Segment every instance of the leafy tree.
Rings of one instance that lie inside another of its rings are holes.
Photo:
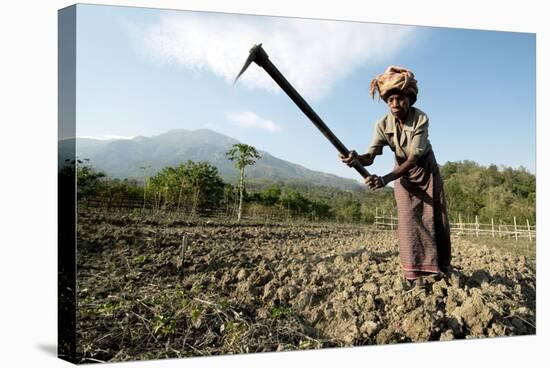
[[[308,199],[303,196],[300,192],[295,190],[292,190],[284,194],[285,195],[281,199],[281,203],[282,207],[294,214],[299,214],[308,213],[310,202]]]
[[[258,194],[258,198],[259,202],[263,204],[268,206],[272,206],[276,204],[279,200],[282,192],[280,188],[276,186],[272,186],[267,188]]]
[[[225,184],[219,175],[217,170],[218,169],[206,162],[201,162],[187,161],[186,163],[175,167],[166,167],[148,181],[152,192],[155,205],[158,209],[161,205],[165,207],[175,207],[178,211],[182,208],[186,207],[194,214],[219,207],[224,196]]]
[[[134,179],[110,179],[101,171],[91,166],[88,159],[80,159],[66,162],[59,172],[59,184],[61,192],[67,192],[74,187],[76,178],[78,199],[82,199],[91,196],[109,199],[129,199],[152,204],[158,209],[162,207],[194,213],[204,213],[209,210],[223,208],[229,215],[237,206],[241,218],[243,202],[252,202],[255,213],[276,218],[287,216],[299,216],[313,219],[335,219],[353,222],[373,222],[376,207],[381,214],[396,211],[392,187],[372,192],[359,185],[357,189],[347,190],[299,182],[247,181],[247,189],[244,184],[244,170],[246,166],[253,165],[260,156],[255,149],[245,149],[245,145],[236,145],[227,153],[242,173],[238,188],[223,182],[219,176],[216,168],[205,162],[190,161],[175,167],[166,167],[150,178],[145,177],[148,183],[146,188]],[[460,213],[464,221],[478,216],[481,222],[490,222],[491,218],[509,223],[515,215],[519,224],[528,220],[533,226],[536,215],[536,178],[524,168],[515,169],[493,165],[483,167],[473,161],[448,162],[440,167],[451,221],[456,222]]]
[[[528,220],[534,224],[535,216],[535,202],[536,178],[524,168],[515,169],[507,167],[498,168],[495,164],[485,168],[472,161],[464,161],[462,162],[447,162],[441,168],[449,211],[452,221],[457,221],[458,214],[462,214],[463,219],[473,218],[478,215],[480,221],[489,222],[491,218],[496,220],[501,219],[507,222],[515,216],[520,223]]]
[[[223,181],[219,175],[217,168],[206,162],[195,163],[188,160],[184,174],[187,178],[187,182],[191,189],[192,193],[192,212],[196,214],[199,208],[202,210],[207,209],[211,210],[219,205],[223,196],[224,189],[224,185]]]
[[[89,159],[82,159],[84,160],[77,159],[76,162],[77,184],[77,197],[84,197],[94,195],[98,195],[101,189],[101,185],[102,181],[106,176],[104,172],[97,170],[90,165],[89,164]]]
[[[337,218],[344,221],[355,222],[359,221],[361,218],[361,204],[358,202],[350,200],[344,202],[342,207],[337,210]]]
[[[312,216],[318,219],[327,219],[331,217],[332,217],[332,215],[331,206],[326,203],[324,203],[320,201],[312,201],[310,205],[311,211]]]
[[[235,162],[235,167],[240,171],[239,188],[239,198],[238,217],[238,221],[240,221],[242,215],[242,211],[243,195],[245,183],[245,167],[255,164],[256,160],[261,158],[261,156],[257,151],[255,147],[249,145],[238,143],[240,144],[234,144],[230,150],[225,154],[230,160]]]

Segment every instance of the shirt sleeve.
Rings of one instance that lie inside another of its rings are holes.
[[[423,155],[427,151],[429,142],[428,137],[428,130],[429,120],[426,115],[422,115],[413,132],[409,154],[413,154],[414,156],[419,157]]]
[[[372,143],[366,152],[372,155],[378,155],[382,154],[384,144],[387,145],[387,141],[384,133],[382,125],[382,121],[379,121],[375,124],[374,129]]]

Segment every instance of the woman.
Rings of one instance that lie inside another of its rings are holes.
[[[442,272],[447,272],[450,265],[451,247],[449,227],[442,181],[439,170],[428,136],[428,116],[420,110],[412,106],[416,101],[418,92],[417,83],[412,72],[402,67],[391,66],[371,82],[370,91],[372,98],[377,93],[388,105],[390,112],[375,123],[373,142],[367,152],[360,156],[353,150],[348,157],[340,156],[343,162],[351,166],[355,160],[364,166],[370,166],[377,155],[381,155],[383,146],[388,145],[395,154],[396,163],[393,171],[383,176],[372,175],[364,181],[371,190],[379,189],[394,181],[394,191],[398,215],[398,238],[400,259],[407,287],[422,286],[422,276]]]

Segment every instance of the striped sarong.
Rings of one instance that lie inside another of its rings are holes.
[[[398,217],[398,239],[400,259],[406,279],[415,279],[422,275],[441,272],[450,266],[451,250],[450,232],[445,198],[443,188],[443,184],[433,151],[431,150],[418,160],[415,166],[394,183],[394,193],[397,205]],[[401,160],[396,157],[397,165]]]

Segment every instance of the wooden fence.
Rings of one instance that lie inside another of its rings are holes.
[[[493,218],[490,223],[480,223],[475,215],[475,222],[463,222],[459,214],[459,221],[455,223],[450,223],[450,229],[452,234],[463,236],[472,236],[479,237],[483,236],[495,238],[505,238],[518,240],[523,238],[533,242],[536,238],[536,228],[535,224],[530,224],[528,219],[524,225],[519,224],[514,216],[513,223],[509,224],[503,223],[501,219],[497,224]],[[374,224],[376,229],[387,230],[397,230],[397,217],[392,214],[379,213],[378,209],[376,209],[375,219]]]
[[[233,220],[237,218],[237,206],[225,206],[213,209],[202,209],[199,213],[193,214],[191,210],[182,206],[181,210],[177,210],[175,206],[162,206],[156,209],[149,201],[144,204],[143,200],[138,200],[130,198],[97,198],[91,197],[78,200],[78,204],[79,210],[84,211],[90,209],[99,208],[117,211],[137,210],[141,210],[147,213],[166,212],[177,212],[184,217],[193,218],[199,217],[212,218],[221,218]],[[288,211],[284,211],[269,209],[260,209],[255,206],[247,206],[243,208],[241,219],[245,220],[269,223],[282,223],[295,222],[300,223],[309,222],[320,222],[321,220],[310,215],[293,215]]]
[[[492,218],[490,223],[479,223],[477,215],[474,222],[463,222],[459,214],[459,221],[455,223],[450,223],[450,227],[451,233],[461,236],[473,236],[478,237],[485,236],[489,236],[493,238],[505,238],[518,240],[523,238],[533,241],[536,239],[536,229],[535,224],[530,224],[527,219],[525,225],[518,223],[515,216],[512,224],[503,223],[500,219],[497,224]],[[79,201],[79,206],[85,209],[99,207],[113,209],[145,209],[153,211],[151,203],[144,203],[140,200],[132,199],[88,198]],[[290,216],[290,214],[285,215],[275,211],[258,213],[254,207],[243,211],[242,219],[259,220],[269,222],[285,222],[301,220],[300,222],[317,221],[309,216],[302,217]],[[374,228],[382,230],[397,230],[397,217],[392,213],[387,214],[375,209]],[[219,217],[236,218],[236,208],[231,206],[228,208],[223,208],[204,211],[199,215],[202,217]]]
[[[131,198],[105,198],[87,197],[83,199],[79,199],[78,204],[86,208],[90,207],[93,208],[101,207],[99,208],[118,209],[132,209],[150,207],[152,206],[148,203],[144,204],[143,200],[138,200]]]

